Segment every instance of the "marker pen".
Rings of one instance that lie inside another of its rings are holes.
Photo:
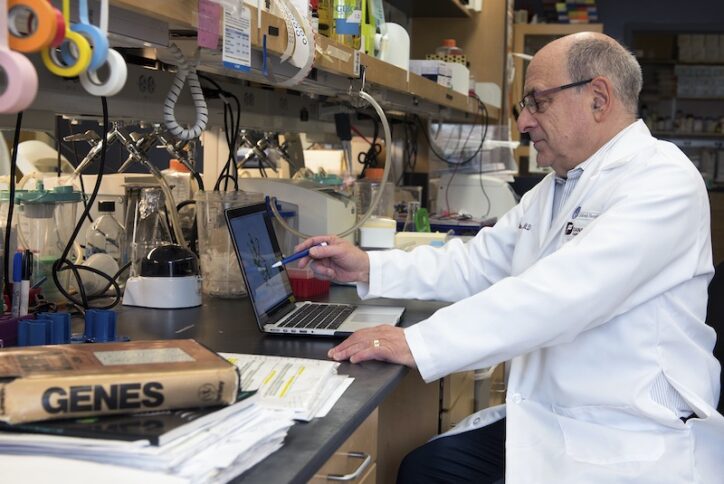
[[[327,242],[322,242],[320,243],[284,258],[281,260],[274,263],[271,267],[274,268],[289,264],[290,263],[309,255],[309,250],[313,247],[325,247],[328,245]]]
[[[12,317],[19,318],[21,298],[21,286],[23,267],[23,256],[21,252],[15,252],[13,259],[13,279],[12,306],[11,311]]]
[[[33,258],[33,254],[30,250],[26,250],[23,257],[23,270],[21,284],[21,293],[19,313],[20,316],[24,316],[28,314],[29,303],[29,299],[30,277],[32,273]]]

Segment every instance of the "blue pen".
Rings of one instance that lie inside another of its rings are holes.
[[[285,258],[275,263],[270,267],[274,268],[279,267],[285,265],[309,255],[309,252],[312,247],[326,247],[328,244],[325,242],[321,242],[321,243],[311,247],[303,250]]]

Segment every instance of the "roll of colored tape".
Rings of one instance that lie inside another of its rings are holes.
[[[105,62],[108,55],[109,47],[109,43],[107,37],[99,28],[89,24],[81,23],[75,23],[71,25],[71,31],[81,35],[87,40],[91,47],[92,51],[89,69],[96,70],[100,68]],[[75,57],[71,51],[69,42],[61,44],[61,53],[63,61],[67,66],[73,64]]]
[[[66,29],[66,37],[63,43],[74,43],[78,56],[72,59],[73,63],[65,64],[58,58],[57,50],[51,47],[41,51],[41,57],[47,69],[54,74],[63,77],[75,77],[88,68],[91,58],[91,49],[87,40],[82,35]]]
[[[4,71],[6,87],[0,94],[0,112],[5,113],[14,113],[25,110],[34,100],[38,89],[38,79],[36,70],[28,59],[22,54],[3,49],[0,49],[0,70]]]
[[[127,77],[127,66],[121,54],[113,49],[109,49],[107,59],[105,64],[108,70],[108,78],[102,82],[98,76],[98,70],[89,70],[80,74],[80,82],[84,89],[90,94],[96,96],[104,96],[109,97],[118,93],[124,87]]]
[[[8,47],[8,12],[6,0],[0,0],[0,71],[4,76],[4,88],[0,93],[0,113],[13,113],[21,111],[28,107],[33,101],[37,93],[38,81],[37,73],[28,59],[20,53],[11,51]]]
[[[66,24],[63,15],[61,11],[53,7],[56,16],[57,26],[56,33],[54,38],[50,46],[56,48],[60,46],[65,38]]]
[[[45,0],[8,0],[8,12],[9,20],[8,25],[10,34],[9,43],[10,48],[22,52],[36,52],[50,46],[55,38],[58,24],[56,15],[51,5]],[[35,18],[35,29],[25,36],[15,28],[15,24],[16,16],[20,13],[21,9],[29,10]]]
[[[108,51],[109,45],[106,31],[91,24],[89,14],[88,4],[87,0],[79,0],[78,4],[79,22],[72,24],[71,30],[82,35],[87,39],[93,50],[89,69],[96,70],[100,68],[105,62],[108,55]],[[67,43],[60,47],[63,59],[66,64],[72,64],[74,56]],[[103,0],[101,7],[101,24],[107,27],[108,5],[108,0]]]

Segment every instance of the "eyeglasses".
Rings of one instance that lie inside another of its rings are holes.
[[[544,108],[540,105],[537,98],[542,98],[566,89],[581,86],[586,84],[592,82],[593,78],[575,82],[544,90],[540,92],[533,91],[524,96],[522,100],[517,103],[521,111],[525,108],[532,114],[543,112]]]

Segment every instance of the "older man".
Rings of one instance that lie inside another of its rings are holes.
[[[674,145],[654,139],[636,114],[642,74],[635,58],[610,37],[583,32],[551,42],[534,57],[528,69],[518,128],[529,135],[539,153],[538,161],[554,170],[495,225],[466,244],[453,240],[440,250],[426,247],[408,253],[393,251],[367,254],[338,239],[322,236],[304,242],[304,248],[325,240],[331,245],[310,250],[313,269],[322,277],[358,282],[359,295],[448,300],[454,303],[410,328],[376,328],[358,332],[330,351],[330,358],[355,362],[378,359],[416,367],[427,382],[451,373],[510,361],[507,404],[472,415],[452,431],[409,454],[399,471],[400,482],[495,482],[505,477],[506,483],[657,483],[722,482],[724,471],[724,418],[716,412],[720,366],[712,354],[715,332],[704,324],[708,283],[713,274],[707,193],[701,178],[689,160]]]

